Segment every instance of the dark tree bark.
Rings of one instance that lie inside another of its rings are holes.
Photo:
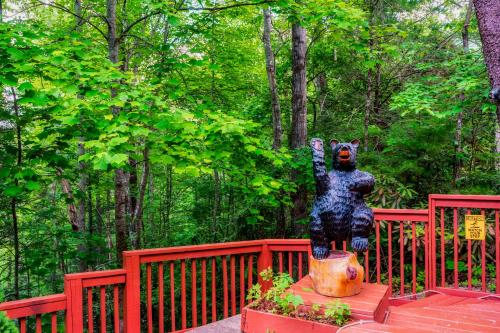
[[[464,111],[462,109],[457,115],[455,134],[455,154],[454,158],[453,179],[453,185],[456,187],[457,182],[460,177],[462,166],[462,162],[461,155],[463,150],[462,147],[462,132]],[[469,51],[469,27],[472,15],[473,8],[473,4],[472,0],[470,0],[467,9],[463,27],[462,32],[462,38],[463,50],[466,55]],[[465,97],[463,93],[458,97],[463,101]]]
[[[306,53],[307,49],[306,38],[306,30],[298,23],[294,23],[292,27],[292,119],[291,128],[290,147],[292,150],[304,148],[307,136],[307,94],[306,63]],[[304,231],[304,224],[299,224],[298,222],[307,218],[307,190],[304,184],[299,184],[296,192],[292,195],[293,207],[291,211],[292,228],[292,232],[297,235],[301,235]],[[294,182],[298,181],[303,171],[295,169],[291,173],[291,177]]]
[[[14,196],[11,201],[12,226],[13,226],[14,254],[14,290],[15,298],[19,300],[20,292],[19,284],[20,262],[20,251],[18,223],[17,208],[17,200]],[[22,142],[21,131],[20,118],[19,107],[17,101],[17,96],[14,88],[11,88],[12,95],[13,99],[13,107],[16,119],[15,123],[16,133],[17,157],[16,165],[19,170],[21,168],[22,158]],[[17,177],[14,182],[16,187],[19,186]]]
[[[281,148],[282,142],[282,131],[281,112],[276,79],[275,64],[275,59],[271,43],[271,29],[272,31],[271,13],[271,9],[263,9],[264,21],[263,43],[264,43],[266,62],[266,68],[271,99],[273,126],[273,148],[277,150],[277,149]]]
[[[214,180],[214,201],[212,213],[212,224],[211,228],[212,236],[214,243],[217,239],[217,228],[219,212],[221,199],[220,198],[221,189],[219,172],[215,169],[214,170],[213,174]]]
[[[118,263],[122,261],[122,252],[128,250],[127,239],[127,210],[129,183],[127,173],[122,168],[115,170],[115,222],[116,244],[116,251]],[[107,35],[108,49],[108,57],[111,62],[115,64],[118,63],[119,57],[119,53],[120,41],[117,35],[117,27],[116,10],[117,0],[107,0],[106,5],[107,9],[108,37]],[[112,112],[117,116],[120,112],[120,108],[116,107],[113,107]],[[114,97],[118,94],[116,88],[111,88],[111,96]]]
[[[373,107],[372,85],[373,79],[373,72],[371,68],[369,68],[368,71],[367,75],[366,90],[365,109],[364,122],[364,151],[367,152],[368,150],[368,145],[369,137],[368,132],[370,121],[370,117],[371,111]]]
[[[281,148],[283,131],[282,126],[281,111],[276,76],[276,71],[275,58],[271,43],[271,32],[272,30],[271,9],[263,9],[264,23],[263,42],[265,51],[266,67],[270,95],[271,99],[273,130],[273,149],[277,150]],[[284,236],[286,224],[285,210],[283,204],[281,204],[276,213],[277,227],[277,236]]]
[[[328,89],[328,83],[327,78],[325,72],[320,72],[314,81],[316,92],[316,99],[312,102],[313,110],[313,122],[312,127],[314,133],[317,129],[317,124],[318,118],[320,118],[325,109]]]
[[[139,189],[138,198],[134,207],[132,222],[135,227],[136,232],[135,239],[135,248],[139,249],[141,245],[141,241],[143,225],[143,218],[144,200],[148,181],[150,172],[149,157],[149,149],[145,146],[143,153],[143,168],[141,177],[141,181],[139,185]]]
[[[307,95],[306,90],[307,86],[306,73],[306,30],[298,23],[294,23],[292,27],[292,111],[292,117],[290,147],[293,149],[303,148],[305,146],[307,134],[307,123],[306,119],[307,113]]]
[[[484,58],[488,71],[491,88],[491,96],[497,106],[496,115],[496,130],[495,134],[496,148],[496,169],[500,171],[500,83],[500,1],[496,0],[473,0],[477,17],[479,30],[482,42]]]

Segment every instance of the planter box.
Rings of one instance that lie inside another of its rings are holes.
[[[274,314],[266,312],[259,311],[245,307],[242,313],[241,322],[241,330],[245,333],[303,333],[307,332],[316,333],[331,333],[336,332],[339,328],[338,326],[330,325],[317,322]]]
[[[317,294],[313,289],[311,277],[307,276],[291,286],[290,290],[293,294],[301,296],[304,301],[303,310],[308,311],[313,304],[320,305],[323,309],[328,303],[338,299],[342,302],[348,304],[351,310],[351,320],[372,320],[383,323],[389,302],[387,286],[374,284],[364,284],[360,293],[356,295],[342,298],[329,297]],[[307,332],[318,333],[329,333],[336,332],[340,327],[332,325],[259,311],[245,307],[242,312],[241,325],[241,330],[245,333],[303,333]]]

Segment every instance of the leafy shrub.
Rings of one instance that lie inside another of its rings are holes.
[[[348,304],[342,303],[338,300],[334,301],[336,302],[331,302],[326,305],[324,313],[324,317],[330,322],[334,323],[338,326],[342,326],[347,323],[350,319],[351,312],[350,308]]]
[[[13,321],[8,318],[3,312],[0,312],[0,332],[3,333],[18,333],[18,331]]]

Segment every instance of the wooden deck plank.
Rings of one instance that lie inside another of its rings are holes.
[[[363,290],[357,295],[347,297],[339,298],[324,296],[316,293],[313,287],[312,280],[308,275],[295,284],[290,288],[294,294],[299,295],[303,298],[305,306],[310,306],[314,304],[324,305],[329,303],[338,299],[342,302],[349,305],[351,309],[352,317],[355,319],[368,319],[381,321],[384,317],[387,308],[388,292],[388,287],[384,285],[370,284],[363,284]]]

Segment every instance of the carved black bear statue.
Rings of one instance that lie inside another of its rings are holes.
[[[313,169],[316,186],[316,196],[311,214],[310,228],[313,257],[317,259],[328,258],[331,241],[336,241],[338,243],[351,238],[352,250],[361,252],[366,250],[368,246],[368,239],[373,223],[373,211],[365,204],[363,196],[371,192],[374,186],[374,177],[370,174],[356,169],[356,157],[359,140],[354,140],[349,143],[340,143],[336,140],[331,141],[333,156],[333,169],[328,173],[325,166],[323,144],[322,139],[312,139],[311,143],[313,162]]]

